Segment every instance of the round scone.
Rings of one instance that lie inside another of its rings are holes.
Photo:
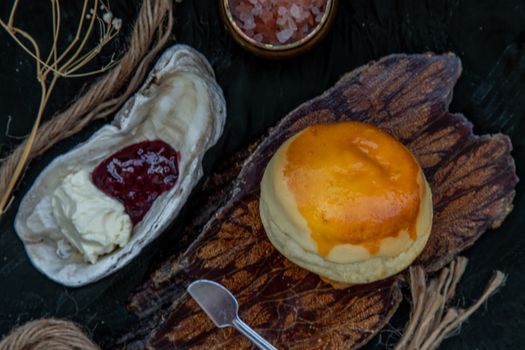
[[[282,144],[268,164],[261,183],[260,207],[261,219],[270,241],[287,258],[298,265],[321,276],[325,280],[338,287],[366,283],[386,278],[403,270],[421,253],[428,239],[431,229],[433,212],[431,191],[419,164],[412,154],[400,143],[390,135],[371,125],[358,122],[344,122],[332,124],[322,124],[306,128]]]

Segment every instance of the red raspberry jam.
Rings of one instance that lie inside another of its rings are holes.
[[[126,147],[108,157],[95,168],[91,175],[94,185],[106,194],[120,201],[134,224],[140,222],[158,197],[164,192],[172,188],[177,182],[179,173],[178,164],[181,155],[169,145],[161,140],[139,142]]]

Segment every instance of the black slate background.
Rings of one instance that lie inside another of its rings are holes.
[[[369,61],[391,53],[454,52],[462,59],[464,72],[455,90],[451,111],[464,113],[474,123],[476,133],[504,132],[512,138],[518,176],[525,180],[525,0],[342,0],[334,28],[325,40],[311,52],[301,57],[278,62],[264,60],[249,55],[236,46],[223,29],[218,17],[217,0],[184,1],[175,11],[176,22],[174,33],[178,42],[187,43],[203,52],[212,63],[227,100],[228,120],[223,137],[206,157],[205,168],[207,174],[229,154],[255,140],[284,115],[302,102],[317,95],[335,83],[342,74]],[[105,344],[131,328],[137,320],[124,309],[128,295],[142,283],[157,263],[177,250],[178,234],[186,219],[184,211],[169,231],[147,248],[136,260],[119,272],[97,283],[78,289],[69,289],[49,281],[32,267],[13,229],[13,218],[21,196],[25,193],[38,173],[56,156],[84,140],[105,121],[95,123],[80,134],[61,143],[31,164],[17,193],[17,199],[0,223],[0,335],[7,333],[14,326],[32,319],[51,316],[71,319],[85,326],[99,343]],[[466,253],[470,263],[458,291],[457,305],[468,305],[478,296],[495,268],[510,274],[506,286],[463,325],[459,335],[444,342],[442,349],[520,349],[525,347],[525,292],[525,276],[522,266],[525,262],[525,209],[524,184],[519,182],[513,211],[501,228],[487,233]],[[38,104],[39,90],[34,78],[34,62],[0,29],[0,156],[5,156],[31,128]],[[34,33],[39,41],[48,42],[51,37],[48,1],[21,1],[18,23]],[[124,20],[123,33],[93,66],[107,60],[110,50],[123,50],[140,1],[112,1],[113,12]],[[64,80],[57,87],[47,109],[46,118],[63,108],[79,93],[86,79]],[[386,328],[366,348],[384,348],[395,343],[408,311],[406,303]],[[63,1],[65,32],[71,31],[82,1]],[[6,18],[11,0],[0,3],[0,17]],[[65,35],[63,43],[72,38]]]

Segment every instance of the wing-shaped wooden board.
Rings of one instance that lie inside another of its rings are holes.
[[[385,325],[397,308],[401,299],[399,276],[378,283],[337,290],[320,281],[318,277],[292,264],[275,250],[266,237],[258,215],[259,183],[266,164],[279,145],[290,136],[308,125],[348,120],[358,120],[374,124],[395,136],[413,152],[425,171],[433,192],[434,218],[432,234],[425,250],[415,263],[423,265],[428,271],[438,270],[475,241],[486,229],[498,227],[511,209],[516,178],[510,140],[505,135],[477,136],[472,133],[472,125],[463,116],[447,112],[453,87],[461,72],[461,63],[455,55],[392,55],[348,73],[332,88],[320,96],[303,104],[284,118],[242,163],[242,168],[230,191],[220,190],[204,211],[219,209],[206,224],[199,236],[183,254],[163,265],[131,300],[130,306],[143,320],[140,332],[122,339],[129,349],[143,347],[155,349],[248,349],[253,347],[232,329],[217,329],[182,289],[193,280],[203,278],[215,280],[226,286],[238,297],[241,317],[279,348],[294,349],[352,349],[363,344]],[[219,197],[228,199],[221,204]]]

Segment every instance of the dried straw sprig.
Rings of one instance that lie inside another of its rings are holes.
[[[51,4],[53,43],[47,56],[43,54],[37,41],[27,32],[15,25],[15,18],[20,0],[14,0],[7,21],[0,19],[0,25],[22,49],[34,59],[36,64],[36,77],[41,89],[41,96],[36,118],[30,133],[26,140],[22,154],[10,180],[0,197],[0,215],[3,214],[13,200],[12,193],[27,163],[45,108],[58,79],[63,78],[83,77],[103,72],[118,64],[112,57],[109,63],[97,70],[82,73],[83,68],[96,57],[107,44],[119,33],[121,26],[121,20],[113,17],[108,3],[104,0],[84,0],[75,35],[72,41],[60,53],[59,45],[61,26],[61,9],[59,0],[50,0]],[[87,45],[91,40],[92,34],[98,30],[99,38],[94,47],[87,49]]]

